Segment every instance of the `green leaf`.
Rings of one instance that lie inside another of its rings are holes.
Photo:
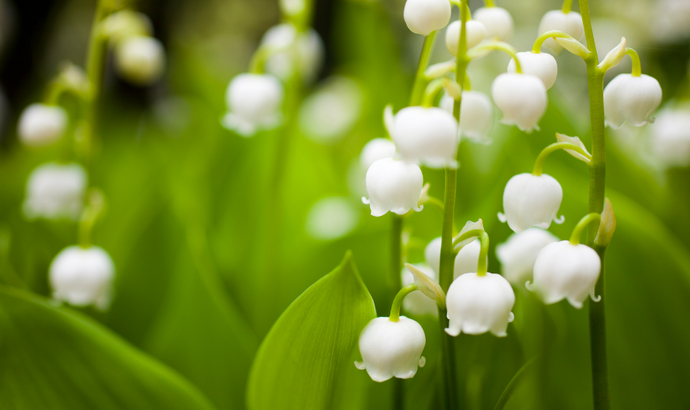
[[[340,266],[314,284],[292,303],[273,326],[260,348],[251,371],[248,389],[248,403],[251,410],[272,409],[305,409],[316,410],[333,408],[335,397],[342,396],[338,391],[339,381],[356,371],[352,362],[354,358],[353,352],[361,330],[376,314],[372,298],[360,278],[349,251]]]
[[[132,409],[177,409],[184,410],[199,409],[210,410],[214,408],[191,384],[168,368],[130,346],[100,325],[76,312],[53,306],[48,302],[27,292],[1,287],[0,293],[0,394],[3,409],[97,409],[101,410]]]

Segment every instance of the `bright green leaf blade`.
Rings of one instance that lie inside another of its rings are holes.
[[[169,369],[128,345],[99,325],[75,312],[56,307],[26,292],[0,287],[0,394],[3,409],[90,409],[109,410],[123,409],[210,410],[214,408],[191,384]]]
[[[338,381],[345,370],[354,370],[354,364],[349,363],[353,358],[352,353],[361,330],[376,314],[372,298],[360,278],[349,251],[340,266],[314,284],[292,303],[273,326],[260,348],[251,371],[248,390],[248,405],[251,410],[274,409],[308,409],[312,410],[331,409],[337,393]]]

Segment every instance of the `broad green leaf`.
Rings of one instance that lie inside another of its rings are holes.
[[[360,278],[349,251],[340,266],[314,284],[292,303],[273,326],[260,348],[251,371],[248,389],[248,405],[251,410],[274,409],[305,409],[316,410],[333,408],[338,392],[338,382],[348,371],[351,375],[355,365],[350,362],[354,359],[353,351],[361,330],[376,314],[372,298]]]
[[[53,306],[48,302],[26,292],[3,287],[0,292],[0,406],[4,409],[97,409],[101,410],[134,409],[151,409],[210,410],[214,408],[191,384],[171,370],[132,347],[93,321],[75,312]]]

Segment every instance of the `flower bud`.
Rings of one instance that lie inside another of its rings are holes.
[[[537,77],[543,82],[546,89],[550,89],[556,81],[558,70],[557,62],[553,56],[547,53],[518,52],[517,56],[521,64],[522,72],[525,74],[529,74]],[[507,71],[510,73],[516,73],[516,65],[514,59],[511,59],[508,65]]]
[[[407,0],[404,7],[404,19],[408,27],[412,32],[426,36],[433,32],[441,29],[448,25],[451,15],[451,6],[449,0]]]
[[[488,96],[480,92],[474,91],[465,91],[462,93],[460,117],[460,131],[461,135],[477,143],[486,144],[490,142],[489,135],[493,122],[493,106]],[[455,100],[446,93],[442,98],[440,104],[441,108],[452,114]]]
[[[365,369],[371,378],[377,382],[382,382],[394,377],[405,379],[413,378],[419,367],[423,367],[426,361],[422,354],[426,341],[424,332],[419,323],[401,315],[398,322],[390,321],[388,317],[379,317],[370,321],[362,331],[359,338],[359,347],[363,362],[355,362],[355,366],[361,370]]]
[[[474,240],[463,247],[457,255],[454,261],[454,279],[458,278],[460,275],[477,271],[478,262],[481,245],[478,240]],[[438,237],[430,242],[425,249],[425,259],[427,263],[438,276],[440,269],[440,257],[442,238]]]
[[[653,155],[666,167],[685,167],[690,165],[690,103],[677,108],[665,108],[658,116],[654,124],[651,128],[651,150]]]
[[[517,286],[522,286],[526,281],[531,280],[534,264],[540,251],[548,244],[559,241],[559,239],[546,230],[536,228],[529,228],[521,233],[515,233],[509,237],[507,241],[497,246],[496,251],[497,257],[502,266],[502,274],[509,282]]]
[[[514,232],[519,233],[533,226],[546,229],[550,226],[552,220],[556,220],[556,216],[562,200],[563,193],[560,184],[551,176],[544,174],[537,176],[527,173],[523,173],[514,176],[509,180],[504,191],[503,200],[505,215],[499,214],[499,218],[503,222],[507,221],[509,226]],[[563,222],[557,220],[557,224]]]
[[[487,31],[482,22],[474,20],[470,20],[466,22],[467,49],[474,47],[487,37]],[[454,56],[456,56],[458,51],[459,39],[461,28],[461,23],[459,20],[454,22],[447,26],[445,40],[448,51]]]
[[[60,139],[63,135],[67,126],[68,118],[64,109],[58,106],[51,106],[39,103],[35,103],[30,105],[23,111],[19,120],[18,131],[18,135],[21,142],[26,145],[36,147],[48,145],[55,142]]]
[[[53,163],[46,163],[36,168],[31,174],[28,179],[26,191],[26,198],[22,208],[27,218],[65,219],[77,220],[80,216],[83,205],[85,191],[87,184],[87,175],[84,169],[76,163],[64,165]]]
[[[261,129],[269,129],[278,125],[282,120],[281,110],[284,96],[283,87],[279,80],[270,75],[244,73],[237,76],[230,82],[226,92],[226,102],[229,111],[222,120],[224,126],[245,137],[249,137]]]
[[[492,84],[492,99],[503,115],[502,123],[509,125],[517,125],[519,129],[529,133],[535,130],[539,130],[538,122],[546,111],[548,101],[544,83],[536,76],[527,74],[505,73],[498,76]]]
[[[449,327],[444,330],[451,336],[457,336],[461,333],[476,335],[485,333],[489,331],[500,338],[506,336],[507,324],[513,320],[513,315],[511,311],[515,302],[515,295],[508,281],[500,275],[492,273],[480,276],[475,273],[468,273],[458,277],[451,285],[446,296],[447,316],[449,320]]]
[[[573,37],[574,39],[578,40],[584,35],[584,27],[581,15],[576,12],[563,13],[561,10],[553,10],[548,12],[543,16],[538,29],[540,35],[548,31],[559,30]],[[544,41],[543,45],[556,53],[562,52],[562,46],[553,39],[550,38]]]
[[[61,251],[51,263],[49,271],[49,279],[53,292],[54,299],[67,302],[76,306],[82,306],[93,305],[101,310],[107,309],[110,304],[112,289],[112,283],[115,271],[114,264],[108,253],[99,247],[93,246],[86,248],[78,246],[70,246]]]
[[[534,281],[529,289],[538,293],[546,304],[552,304],[567,299],[573,307],[580,309],[588,294],[596,301],[600,300],[595,295],[595,286],[600,274],[601,266],[601,261],[598,254],[591,248],[582,244],[574,245],[567,240],[546,245],[539,254],[534,265]]]
[[[487,39],[496,39],[502,41],[507,41],[512,36],[513,30],[513,19],[508,11],[499,7],[483,7],[476,10],[473,14],[474,19],[484,24],[487,34]]]
[[[125,79],[130,82],[137,85],[148,85],[158,80],[162,76],[165,66],[165,51],[160,41],[152,37],[144,36],[130,36],[117,43],[115,50],[115,64],[118,74]]]
[[[311,29],[303,33],[299,33],[294,25],[290,23],[283,23],[270,28],[264,35],[261,41],[261,47],[269,49],[271,53],[266,62],[266,72],[288,82],[293,73],[296,68],[305,83],[313,82],[322,66],[324,57],[324,47],[322,39],[315,30]]]
[[[437,316],[438,312],[436,301],[427,296],[418,290],[407,295],[403,301],[403,309],[412,315],[419,316],[428,315]],[[427,264],[416,264],[415,266],[433,281],[437,282],[437,276],[435,271]],[[415,283],[415,278],[413,274],[407,267],[403,268],[401,277],[403,286],[406,286]]]
[[[363,198],[363,202],[370,205],[372,216],[381,216],[390,211],[399,215],[403,215],[413,209],[422,211],[417,205],[423,185],[423,176],[420,168],[415,164],[391,158],[385,158],[374,162],[367,172],[366,177],[366,186],[370,199]]]
[[[388,119],[390,134],[396,144],[400,156],[407,161],[418,162],[431,168],[457,167],[456,154],[458,142],[458,125],[453,115],[442,109],[434,107],[428,108],[424,107],[414,106],[401,109],[393,119]]]
[[[618,74],[606,87],[604,91],[604,108],[607,125],[615,129],[620,128],[626,120],[631,125],[639,127],[655,121],[651,116],[658,107],[662,98],[662,90],[657,80],[647,75],[635,76],[628,74]]]
[[[367,171],[372,164],[380,159],[387,158],[391,158],[395,155],[396,148],[395,144],[390,139],[382,138],[377,138],[368,142],[363,148],[360,155],[360,165],[363,170]]]
[[[100,24],[100,34],[108,39],[115,44],[130,36],[144,36],[152,34],[152,24],[149,18],[145,14],[126,9],[108,15]]]

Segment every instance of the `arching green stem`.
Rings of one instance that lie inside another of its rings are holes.
[[[590,154],[584,150],[580,147],[574,144],[566,142],[558,142],[550,145],[543,149],[537,158],[533,170],[533,175],[538,176],[542,175],[542,170],[543,164],[546,158],[552,153],[559,150],[571,150],[576,152],[588,158],[591,158]]]
[[[444,77],[433,80],[429,83],[424,92],[424,96],[422,100],[422,107],[429,107],[433,106],[438,93],[444,89],[444,83],[448,80]]]
[[[484,229],[473,229],[463,233],[463,234],[454,239],[453,244],[453,248],[458,245],[458,244],[471,238],[478,237],[479,237],[484,233]]]
[[[485,0],[485,5],[490,8],[495,7],[494,1],[492,0]]]
[[[634,49],[630,48],[626,48],[626,54],[630,56],[632,61],[632,76],[635,77],[640,77],[642,72],[640,59],[638,54]]]
[[[504,42],[498,41],[488,41],[480,44],[467,51],[467,55],[470,60],[479,57],[483,56],[486,51],[494,50],[501,51],[505,52],[515,60],[516,64],[516,73],[522,73],[522,69],[521,64],[517,56],[517,52],[515,48],[509,44]]]
[[[424,74],[426,70],[433,46],[433,45],[437,32],[435,31],[425,37],[423,46],[419,61],[409,105],[412,106],[419,105],[422,101],[423,95],[426,87],[427,81]]]
[[[410,293],[417,290],[417,285],[413,283],[404,287],[398,292],[393,301],[391,308],[389,320],[392,322],[398,322],[399,320],[400,312],[404,298]]]
[[[572,6],[572,0],[565,0],[562,7],[562,11],[565,15],[566,14],[570,13]]]
[[[253,74],[264,74],[264,69],[265,63],[269,56],[269,51],[267,47],[260,46],[255,52],[250,62],[249,72]]]
[[[544,42],[545,41],[550,38],[571,38],[573,37],[561,31],[557,30],[551,30],[539,35],[533,44],[532,53],[537,54],[541,52],[541,48]]]
[[[573,245],[580,245],[580,238],[585,228],[591,224],[596,223],[596,227],[598,228],[601,218],[600,214],[596,213],[590,213],[581,219],[576,226],[573,231],[570,238],[569,242]]]
[[[489,247],[490,242],[488,233],[483,231],[481,236],[479,236],[479,241],[480,239],[481,246],[478,263],[477,272],[477,276],[485,276],[487,272],[487,263]]]

